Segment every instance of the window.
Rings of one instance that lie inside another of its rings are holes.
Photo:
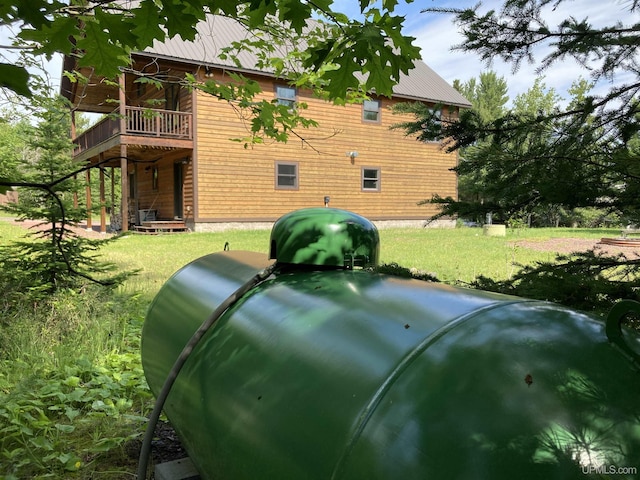
[[[380,101],[376,100],[364,100],[363,105],[363,121],[370,122],[380,122]]]
[[[423,132],[422,137],[424,141],[431,142],[436,142],[440,140],[440,136],[442,128],[442,110],[439,108],[429,108],[429,116],[427,120],[422,124]]]
[[[380,168],[374,167],[362,167],[362,191],[380,191]]]
[[[296,190],[298,187],[298,164],[296,163],[276,162],[275,179],[275,185],[276,189],[285,189]]]
[[[275,86],[275,94],[278,105],[283,105],[292,108],[295,106],[296,98],[296,89],[292,87],[284,86]]]

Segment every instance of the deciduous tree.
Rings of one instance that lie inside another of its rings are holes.
[[[503,77],[499,77],[495,71],[490,70],[480,74],[478,78],[472,78],[465,83],[455,80],[452,85],[471,102],[474,112],[485,122],[491,122],[502,116],[506,111],[506,105],[509,99],[507,82]],[[490,143],[490,138],[482,142],[460,149],[460,160],[458,194],[459,200],[463,202],[484,203],[489,200],[486,184],[487,169],[483,167],[473,168],[466,168],[466,162],[473,162],[475,155],[483,144]],[[484,221],[480,218],[471,218],[476,221]]]
[[[131,62],[130,52],[144,50],[154,42],[178,36],[191,41],[196,37],[196,26],[208,14],[216,14],[236,19],[254,34],[233,47],[248,48],[261,52],[264,60],[277,72],[296,73],[295,81],[321,84],[330,99],[344,99],[348,90],[363,87],[365,91],[374,91],[383,95],[390,95],[394,84],[402,72],[406,73],[419,55],[419,49],[411,44],[413,39],[402,34],[403,17],[393,14],[398,0],[385,0],[378,2],[360,1],[361,19],[352,19],[336,10],[333,0],[318,0],[311,2],[300,0],[229,0],[221,1],[201,0],[79,1],[63,2],[55,0],[18,0],[0,7],[0,24],[18,29],[14,46],[33,55],[51,56],[57,53],[77,56],[79,65],[93,67],[99,75],[114,77]],[[22,65],[0,62],[0,84],[24,95],[29,95],[28,72]],[[273,54],[280,39],[289,41],[292,35],[305,38],[303,43],[290,45],[289,59]],[[311,18],[320,21],[322,26],[309,28]],[[257,35],[264,31],[268,36]]]

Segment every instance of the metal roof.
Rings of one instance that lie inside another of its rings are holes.
[[[192,63],[204,66],[237,70],[247,73],[272,75],[268,70],[257,66],[258,58],[254,53],[245,51],[239,53],[237,57],[243,67],[239,68],[232,60],[220,58],[221,50],[235,42],[253,37],[257,34],[249,31],[237,21],[226,17],[210,15],[206,20],[199,23],[197,27],[198,33],[194,41],[186,41],[177,36],[162,42],[155,41],[153,46],[141,53],[145,55],[151,55],[174,61]],[[413,70],[407,75],[402,74],[399,82],[393,89],[395,97],[466,107],[470,107],[471,103],[434,71],[422,61],[417,61]]]

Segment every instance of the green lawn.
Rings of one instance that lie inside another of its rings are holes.
[[[469,282],[479,275],[500,279],[507,278],[517,270],[516,264],[529,264],[536,261],[552,260],[555,256],[552,252],[542,252],[519,246],[518,240],[543,241],[554,237],[585,238],[599,239],[604,236],[614,236],[620,234],[618,229],[571,229],[567,228],[507,230],[507,237],[494,237],[484,236],[481,228],[436,229],[432,228],[393,228],[380,230],[381,263],[396,263],[404,267],[413,268],[431,273],[444,282]],[[130,269],[140,269],[139,275],[129,281],[126,289],[152,295],[170,275],[192,260],[206,254],[223,250],[226,242],[232,250],[245,250],[268,253],[270,232],[266,230],[250,231],[236,230],[222,233],[199,233],[168,235],[130,235],[122,238],[104,248],[104,258]]]
[[[479,275],[500,279],[509,278],[517,268],[516,264],[530,264],[537,261],[552,260],[555,256],[553,252],[538,251],[520,246],[519,241],[542,241],[559,237],[598,239],[602,237],[619,235],[619,229],[573,229],[569,228],[517,229],[508,229],[506,237],[494,237],[484,236],[481,228],[391,228],[379,230],[381,247],[381,263],[396,263],[404,267],[417,269],[431,273],[444,282],[469,282]],[[167,278],[180,268],[198,257],[223,250],[226,243],[233,250],[248,250],[268,254],[270,230],[234,230],[225,232],[151,235],[128,234],[103,247],[102,254],[105,260],[115,263],[124,269],[139,270],[138,274],[126,283],[126,291],[153,295]],[[24,230],[17,226],[0,221],[0,245],[23,234]]]

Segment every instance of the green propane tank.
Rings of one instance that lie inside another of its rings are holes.
[[[164,284],[148,310],[142,337],[142,361],[150,389],[157,395],[178,356],[195,331],[232,292],[276,260],[280,268],[229,307],[195,347],[177,377],[164,409],[203,479],[238,480],[362,479],[367,480],[539,479],[640,478],[640,336],[619,326],[628,311],[640,312],[637,302],[624,302],[614,309],[606,322],[559,305],[373,273],[360,267],[378,262],[378,232],[369,221],[350,212],[326,208],[296,211],[275,222],[269,256],[252,252],[224,252],[207,255],[185,266]]]

